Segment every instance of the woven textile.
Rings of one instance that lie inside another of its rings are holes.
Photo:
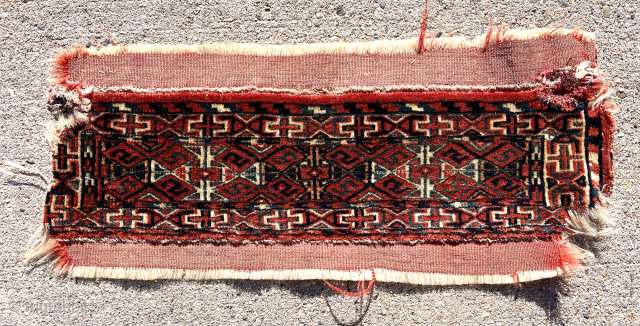
[[[55,182],[45,200],[43,237],[31,256],[53,258],[59,270],[72,276],[141,279],[173,278],[324,279],[354,280],[376,276],[377,280],[422,284],[511,283],[556,276],[580,267],[581,251],[564,241],[568,232],[599,234],[607,222],[604,201],[612,183],[611,148],[613,125],[605,85],[597,68],[593,35],[579,31],[541,29],[521,32],[496,31],[472,41],[448,38],[425,40],[426,51],[415,54],[416,41],[280,46],[240,45],[167,46],[120,46],[62,51],[54,61],[55,88],[50,99],[59,119],[53,130],[53,171]]]

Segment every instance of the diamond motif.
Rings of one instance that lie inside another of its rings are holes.
[[[256,161],[253,156],[243,151],[236,147],[233,147],[226,150],[222,153],[217,155],[216,159],[220,162],[225,164],[236,171],[242,171],[249,167]]]
[[[489,154],[484,156],[484,158],[490,161],[503,168],[518,159],[524,156],[526,153],[518,148],[512,144],[508,143],[503,143],[497,147],[492,148]]]
[[[280,170],[284,170],[290,166],[304,159],[304,155],[296,151],[289,147],[285,147],[278,150],[271,154],[265,161]]]
[[[161,190],[172,198],[180,200],[192,193],[195,190],[192,186],[180,179],[172,175],[168,175],[155,183],[154,184],[156,188]]]
[[[324,157],[328,160],[334,162],[338,164],[346,169],[351,169],[361,163],[365,161],[362,154],[359,153],[350,147],[346,146],[337,146],[337,147],[325,154]]]
[[[139,153],[135,148],[129,145],[125,142],[120,142],[117,146],[110,148],[103,153],[105,156],[113,160],[122,166],[126,168],[130,168],[144,160],[144,156]]]
[[[462,196],[464,192],[465,192],[474,187],[476,183],[475,181],[461,174],[455,174],[436,186],[436,190],[452,199],[456,199]]]
[[[186,149],[182,146],[177,144],[172,146],[167,150],[160,155],[155,158],[156,161],[161,164],[168,169],[172,170],[184,165],[190,161],[195,158],[195,155]]]
[[[476,157],[471,153],[464,147],[458,144],[454,143],[450,143],[436,153],[436,157],[437,157],[459,168],[469,163],[469,162]]]
[[[386,192],[392,196],[392,198],[400,198],[407,195],[416,189],[415,187],[408,182],[394,175],[391,175],[375,183],[375,185],[377,188]]]
[[[237,200],[241,198],[246,196],[257,187],[251,182],[237,176],[233,181],[222,186],[217,189],[217,193],[222,196],[231,200]]]
[[[501,173],[485,181],[485,183],[491,186],[495,189],[501,192],[506,195],[513,195],[522,190],[525,189],[525,185],[519,180],[513,178]]]
[[[415,154],[405,149],[400,146],[394,146],[386,151],[381,155],[375,159],[376,162],[388,168],[393,169],[401,165],[411,159],[415,157]]]
[[[337,197],[344,200],[352,196],[357,193],[365,187],[365,184],[358,180],[349,176],[348,176],[326,187],[325,189],[328,193]]]
[[[131,196],[144,187],[144,185],[141,181],[130,175],[125,175],[125,176],[105,186],[105,190],[116,197],[121,200],[127,200]]]
[[[287,200],[293,200],[299,195],[304,192],[304,188],[301,186],[283,177],[281,177],[271,182],[267,185],[267,189],[278,195],[280,197]]]

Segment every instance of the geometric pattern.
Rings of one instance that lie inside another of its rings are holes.
[[[80,234],[84,237],[162,237],[172,239],[204,238],[232,240],[271,239],[352,239],[375,236],[380,240],[407,241],[456,241],[464,239],[503,239],[534,236],[547,239],[560,232],[567,209],[593,205],[592,186],[603,177],[600,167],[602,139],[600,116],[590,117],[581,105],[562,110],[540,99],[527,102],[350,103],[322,106],[261,103],[92,103],[91,123],[64,131],[54,155],[54,175],[56,182],[46,197],[45,218],[58,238]]]

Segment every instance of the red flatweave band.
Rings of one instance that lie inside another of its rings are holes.
[[[266,270],[314,269],[331,270],[359,270],[373,268],[380,268],[408,272],[419,272],[468,275],[486,275],[509,274],[521,271],[543,271],[556,270],[563,267],[562,246],[556,242],[533,241],[529,242],[498,243],[488,244],[467,243],[452,245],[419,244],[415,245],[387,245],[379,246],[334,244],[330,243],[316,244],[302,243],[287,245],[251,244],[234,246],[209,244],[185,245],[176,244],[160,245],[145,243],[73,243],[65,247],[72,263],[81,266],[136,268],[159,268],[201,270],[216,269],[225,269],[249,271]]]
[[[585,42],[571,35],[563,35],[500,43],[487,48],[439,49],[426,51],[421,54],[332,54],[280,55],[271,56],[234,54],[126,53],[115,55],[95,55],[81,52],[65,58],[66,62],[60,63],[68,68],[65,82],[69,84],[92,85],[96,87],[122,87],[148,89],[209,87],[214,88],[227,88],[252,86],[260,88],[298,89],[328,89],[350,87],[371,87],[409,85],[489,86],[504,85],[519,85],[537,82],[540,72],[561,67],[575,65],[583,61],[595,61],[596,53],[593,42]]]

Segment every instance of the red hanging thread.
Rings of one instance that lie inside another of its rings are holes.
[[[426,8],[421,22],[420,37],[419,35],[418,53],[421,54],[424,50],[424,38],[425,38],[427,22],[429,9],[429,0],[426,0]]]
[[[515,273],[510,274],[510,276],[513,280],[515,285],[519,287],[521,287],[522,286],[520,280],[519,275],[516,271]]]
[[[487,35],[485,43],[485,48],[489,46],[490,40],[492,35],[493,27],[494,29],[493,23],[493,19],[492,10],[490,4],[490,0],[487,0],[488,10],[489,8],[490,22],[490,30]]]
[[[496,44],[500,44],[502,42],[501,37],[504,37],[504,35],[507,29],[502,27],[499,27],[497,33],[497,35]]]
[[[327,285],[328,286],[335,291],[346,296],[355,297],[359,297],[368,294],[371,290],[372,289],[375,282],[375,271],[372,269],[370,269],[372,274],[372,278],[369,282],[368,288],[364,289],[364,280],[359,281],[358,284],[357,293],[348,292],[337,287],[331,284],[326,280],[323,280]]]

